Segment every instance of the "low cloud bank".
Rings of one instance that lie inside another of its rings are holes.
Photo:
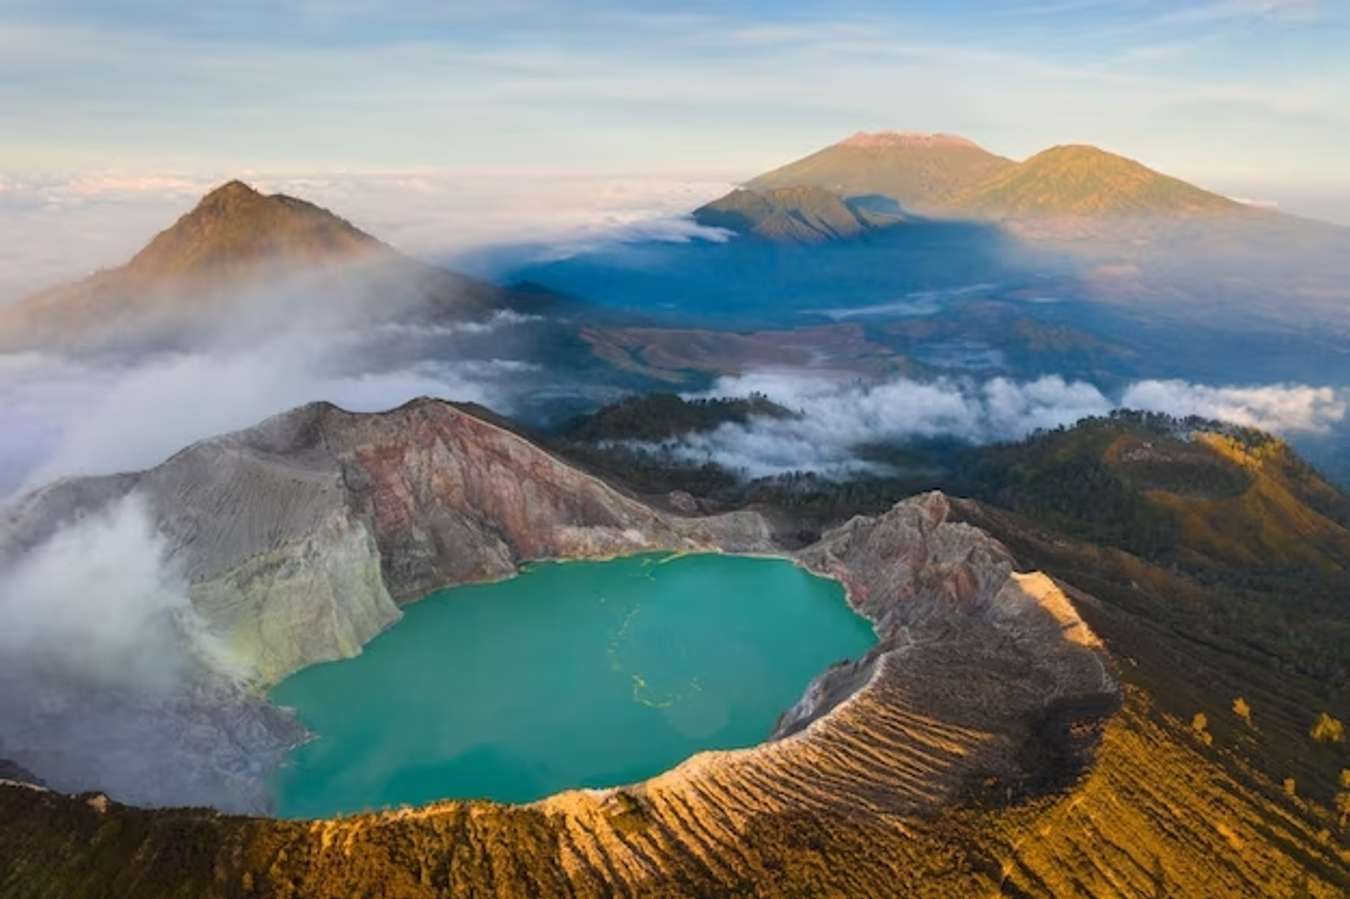
[[[710,432],[691,435],[667,447],[678,459],[698,463],[713,461],[753,478],[809,469],[834,478],[882,470],[882,466],[859,457],[858,447],[921,438],[948,437],[979,443],[1022,438],[1038,429],[1054,428],[1119,408],[1135,408],[1180,416],[1197,415],[1288,434],[1325,432],[1346,418],[1347,397],[1332,388],[1301,385],[1270,385],[1258,387],[1216,387],[1177,381],[1142,381],[1131,385],[1114,399],[1089,383],[1049,376],[1030,381],[950,379],[923,382],[902,378],[876,383],[824,378],[816,373],[765,371],[720,379],[705,396],[744,396],[757,391],[801,415],[791,419],[759,418],[745,424],[727,423]]]
[[[255,346],[154,354],[128,361],[85,362],[47,353],[0,354],[0,455],[0,498],[69,475],[109,473],[150,467],[192,442],[255,424],[265,417],[311,401],[326,400],[356,412],[389,409],[421,394],[475,402],[509,413],[525,386],[543,376],[535,365],[518,359],[399,357],[398,352],[371,349],[370,340],[398,343],[404,335],[378,330],[341,339],[284,335]],[[508,313],[500,320],[442,326],[445,333],[421,333],[417,339],[481,335],[482,329],[527,327],[533,319]]]
[[[918,317],[933,315],[939,312],[952,300],[988,292],[996,289],[998,285],[989,281],[959,287],[911,291],[899,299],[863,306],[828,308],[805,310],[809,314],[819,315],[835,321],[844,321],[863,318]]]
[[[1145,380],[1132,385],[1121,395],[1120,406],[1166,413],[1176,416],[1196,415],[1261,429],[1280,434],[1325,433],[1346,418],[1349,398],[1345,390],[1294,384],[1280,384],[1249,387],[1216,387],[1189,383],[1181,380]]]

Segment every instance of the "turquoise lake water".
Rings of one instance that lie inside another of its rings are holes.
[[[515,802],[532,800],[567,788],[621,785],[665,771],[699,750],[750,746],[767,738],[779,714],[798,700],[811,679],[833,662],[862,655],[875,641],[870,625],[847,608],[840,585],[780,560],[702,554],[682,556],[637,556],[603,562],[533,564],[512,580],[443,590],[406,608],[404,618],[352,659],[312,666],[279,683],[269,695],[275,703],[293,708],[316,739],[294,750],[274,781],[279,816],[323,816],[441,799],[481,797]]]

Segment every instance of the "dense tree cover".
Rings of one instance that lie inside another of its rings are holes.
[[[674,393],[654,392],[629,397],[589,414],[576,417],[565,423],[557,430],[556,436],[565,440],[582,442],[625,441],[651,442],[667,440],[688,434],[710,430],[726,422],[746,422],[753,416],[786,417],[793,413],[756,392],[745,398],[684,399]]]

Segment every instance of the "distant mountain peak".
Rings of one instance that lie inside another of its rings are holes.
[[[0,350],[40,348],[137,347],[190,344],[208,334],[241,333],[303,310],[315,326],[390,319],[399,316],[461,319],[496,309],[504,294],[485,283],[410,259],[327,209],[290,195],[264,193],[236,178],[213,188],[189,211],[155,237],[126,264],[98,272],[78,282],[53,287],[0,309]],[[303,276],[304,289],[297,289],[294,276]]]
[[[1059,144],[1018,162],[991,153],[965,137],[951,134],[885,130],[859,133],[751,180],[743,186],[761,195],[787,188],[806,186],[825,189],[851,205],[871,197],[887,197],[910,214],[1066,222],[1110,218],[1118,220],[1160,216],[1175,219],[1230,215],[1247,209],[1237,202],[1153,170],[1136,161],[1088,144]]]
[[[962,147],[978,149],[978,145],[965,137],[938,132],[930,133],[907,131],[883,130],[875,132],[859,131],[837,144],[837,146],[865,148],[912,147]]]
[[[1058,145],[1042,151],[957,198],[960,208],[1001,217],[1074,216],[1184,216],[1226,214],[1241,210],[1239,203],[1156,171],[1134,160],[1088,144]]]
[[[209,191],[199,203],[213,203],[222,202],[244,198],[263,197],[263,194],[242,180],[233,179]]]
[[[941,133],[881,131],[859,132],[835,144],[753,179],[745,186],[757,192],[800,185],[821,187],[845,199],[878,195],[890,198],[909,211],[924,213],[942,209],[952,197],[973,185],[993,177],[1014,164],[1010,160],[990,153],[964,137]]]
[[[269,262],[312,264],[342,261],[374,251],[389,250],[379,241],[322,207],[282,194],[265,195],[237,178],[225,183],[206,194],[193,209],[152,240],[127,266],[128,271],[139,276],[158,277],[212,273]]]

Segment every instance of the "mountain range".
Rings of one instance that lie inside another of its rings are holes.
[[[982,220],[1188,218],[1257,214],[1257,210],[1151,169],[1138,162],[1089,145],[1057,145],[1018,163],[992,153],[965,138],[943,134],[884,132],[858,134],[752,179],[729,195],[697,209],[694,217],[705,225],[723,227],[773,240],[814,241],[831,237],[853,237],[866,228],[899,223],[905,214]],[[840,208],[855,212],[856,224],[839,229],[819,226],[826,209],[832,221],[848,223]],[[856,210],[878,210],[878,201],[889,202],[884,221],[872,220]]]
[[[265,195],[238,180],[217,187],[125,264],[71,284],[54,287],[0,309],[0,348],[115,349],[203,342],[228,334],[246,340],[298,321],[309,327],[360,327],[383,321],[433,322],[480,318],[498,309],[538,305],[544,297],[535,284],[518,295],[485,282],[409,258],[326,209],[284,194]],[[1071,221],[1089,229],[1113,229],[1124,223],[1268,221],[1277,218],[1091,146],[1056,146],[1019,163],[988,152],[969,140],[947,134],[861,133],[766,174],[692,212],[698,222],[772,242],[812,244],[847,241],[933,219],[995,221],[1013,224]]]

